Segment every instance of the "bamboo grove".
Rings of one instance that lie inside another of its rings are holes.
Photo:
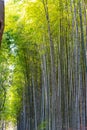
[[[17,0],[10,0],[6,5],[5,13],[6,13],[5,29],[4,33],[0,58],[0,105],[2,109],[0,109],[0,117],[1,123],[0,127],[8,127],[8,122],[12,122],[17,125],[17,130],[87,130],[87,4],[86,0],[23,0],[25,1]],[[3,105],[2,108],[1,101]]]

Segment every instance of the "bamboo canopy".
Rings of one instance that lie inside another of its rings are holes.
[[[0,0],[0,44],[1,46],[2,34],[3,36],[4,24],[4,0]]]

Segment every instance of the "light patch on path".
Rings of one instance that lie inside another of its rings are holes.
[[[17,130],[17,127],[15,127],[11,124],[13,123],[9,123],[8,128],[5,130]]]

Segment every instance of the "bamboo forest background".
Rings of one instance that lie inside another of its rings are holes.
[[[17,130],[87,130],[87,1],[85,0],[10,0],[6,3],[5,10],[5,29],[3,37],[2,46],[0,52],[0,126],[2,130],[7,128],[10,121],[17,126]]]

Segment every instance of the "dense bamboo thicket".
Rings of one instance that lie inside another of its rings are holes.
[[[1,53],[0,58],[0,81],[1,79],[0,86],[0,104],[3,100],[3,107],[0,112],[1,118],[1,127],[8,127],[8,122],[12,122],[17,125],[17,130],[87,130],[87,51],[87,4],[86,0],[23,0],[25,1],[17,0],[10,0],[6,5],[6,26],[4,34]],[[3,99],[4,95],[6,97]]]

